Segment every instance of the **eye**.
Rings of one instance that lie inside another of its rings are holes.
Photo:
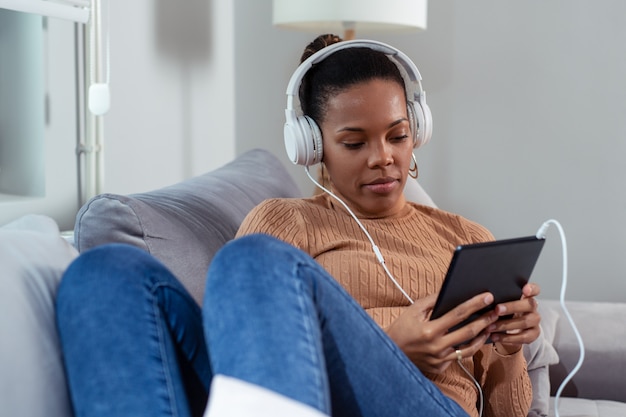
[[[344,142],[343,144],[346,149],[351,150],[355,150],[359,149],[363,146],[363,142]]]
[[[409,136],[407,134],[403,134],[403,135],[396,136],[391,138],[392,141],[397,142],[402,142],[407,139],[408,139]]]

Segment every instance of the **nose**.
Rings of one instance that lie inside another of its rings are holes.
[[[387,166],[393,164],[393,159],[392,148],[386,140],[376,141],[371,148],[370,154],[368,160],[368,166],[371,168],[377,168]]]

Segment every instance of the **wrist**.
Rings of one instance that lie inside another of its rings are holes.
[[[496,343],[493,343],[493,348],[498,355],[503,356],[510,356],[515,354],[521,351],[521,346],[517,345],[506,345],[498,342],[494,342]]]

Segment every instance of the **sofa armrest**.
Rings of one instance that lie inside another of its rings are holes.
[[[585,348],[585,357],[581,368],[563,390],[562,396],[609,400],[626,402],[626,335],[626,303],[571,301],[565,303],[581,335]],[[579,359],[579,348],[577,338],[558,301],[548,299],[547,303],[560,311],[561,315],[557,325],[553,344],[559,356],[559,363],[550,367],[550,376],[551,392],[553,396],[562,382],[576,365]]]

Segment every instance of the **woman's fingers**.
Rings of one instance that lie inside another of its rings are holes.
[[[538,284],[534,283],[528,283],[522,288],[523,297],[535,297],[539,295],[540,293],[540,287]]]
[[[491,305],[494,299],[492,293],[482,293],[460,304],[438,319],[434,320],[439,323],[447,334],[446,339],[450,346],[455,346],[475,338],[489,326],[498,319],[498,315],[493,311],[489,311],[481,315],[469,323],[460,328],[448,333],[448,330],[457,326],[478,312]]]
[[[442,324],[445,327],[449,329],[461,323],[472,315],[493,303],[494,299],[492,294],[486,292],[473,297],[457,306],[439,318],[435,320]]]
[[[446,361],[452,361],[472,357],[475,353],[479,351],[486,342],[490,335],[487,331],[483,331],[476,337],[471,340],[466,344],[460,345],[455,346],[453,351],[447,354],[445,358]]]
[[[523,294],[521,299],[516,301],[497,305],[495,310],[499,316],[513,315],[511,317],[497,322],[490,327],[492,334],[491,338],[497,345],[502,353],[513,353],[521,349],[522,345],[530,343],[537,339],[540,334],[540,325],[541,317],[537,310],[538,303],[535,298],[540,292],[540,288],[537,284],[529,283],[524,286],[522,290]]]

